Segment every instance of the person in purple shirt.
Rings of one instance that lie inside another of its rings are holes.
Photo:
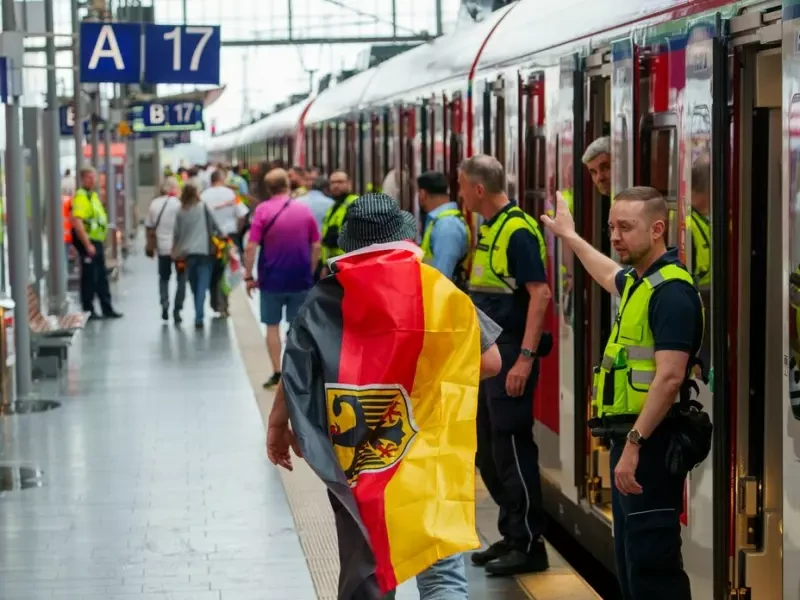
[[[264,185],[271,199],[258,205],[252,217],[244,259],[245,279],[249,296],[256,287],[260,291],[261,321],[267,326],[266,343],[274,373],[264,385],[265,390],[278,385],[281,374],[281,356],[280,325],[284,309],[286,321],[291,324],[314,281],[313,275],[320,256],[320,233],[316,220],[308,206],[293,200],[290,196],[290,184],[287,172],[282,169],[273,169],[264,176]],[[257,280],[251,276],[258,249]]]

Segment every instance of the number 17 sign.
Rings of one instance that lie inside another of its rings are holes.
[[[218,84],[220,75],[220,51],[221,43],[219,26],[158,25],[148,24],[144,31],[145,60],[144,77],[146,83],[203,84]]]

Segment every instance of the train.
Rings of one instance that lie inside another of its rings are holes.
[[[434,168],[448,174],[457,200],[457,169],[462,158],[478,153],[494,154],[506,166],[508,194],[534,217],[552,209],[556,190],[571,191],[577,228],[594,246],[610,253],[606,224],[610,201],[595,189],[580,157],[595,138],[610,135],[612,154],[612,193],[633,185],[650,185],[661,191],[670,206],[669,238],[691,269],[693,239],[687,228],[696,176],[710,180],[712,277],[704,296],[708,327],[703,346],[711,367],[698,397],[715,424],[712,453],[687,479],[681,520],[684,561],[696,599],[796,600],[800,595],[800,237],[800,1],[622,0],[615,2],[518,0],[475,24],[412,49],[296,105],[210,141],[211,159],[255,166],[264,159],[348,170],[358,193],[377,188],[391,169],[408,183],[398,200],[405,209],[417,212],[413,184],[418,173]],[[608,451],[587,433],[592,366],[599,360],[616,311],[616,301],[598,287],[553,236],[546,232],[548,282],[555,298],[545,324],[555,339],[554,351],[542,360],[541,375],[533,400],[546,510],[575,540],[609,568],[614,570]],[[692,175],[700,155],[706,155],[706,173]]]

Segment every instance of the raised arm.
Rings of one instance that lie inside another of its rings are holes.
[[[611,259],[597,250],[576,232],[574,221],[567,204],[560,192],[557,192],[557,204],[555,218],[544,215],[540,216],[542,223],[564,242],[575,254],[593,279],[612,295],[620,295],[615,283],[616,274],[621,270],[619,265]]]

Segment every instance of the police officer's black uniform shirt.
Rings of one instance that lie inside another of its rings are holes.
[[[509,275],[515,279],[517,288],[513,294],[491,294],[476,292],[472,294],[474,303],[490,316],[504,331],[496,342],[520,344],[524,333],[530,297],[525,286],[528,283],[546,283],[546,270],[541,258],[538,239],[528,229],[519,229],[511,235],[507,252]],[[505,212],[517,204],[512,201],[496,215],[484,224],[489,227]]]
[[[654,340],[655,351],[671,350],[687,352],[693,357],[701,347],[703,332],[702,305],[696,290],[686,282],[673,279],[662,284],[654,291],[649,304],[648,317]],[[675,264],[685,269],[684,265],[679,261],[677,249],[670,249],[652,264],[643,277],[649,276],[666,264]],[[626,273],[631,272],[635,278],[637,273],[630,268],[621,270],[616,274],[615,283],[620,296],[625,288]],[[641,285],[640,279],[633,285]],[[709,365],[704,365],[706,370]]]

